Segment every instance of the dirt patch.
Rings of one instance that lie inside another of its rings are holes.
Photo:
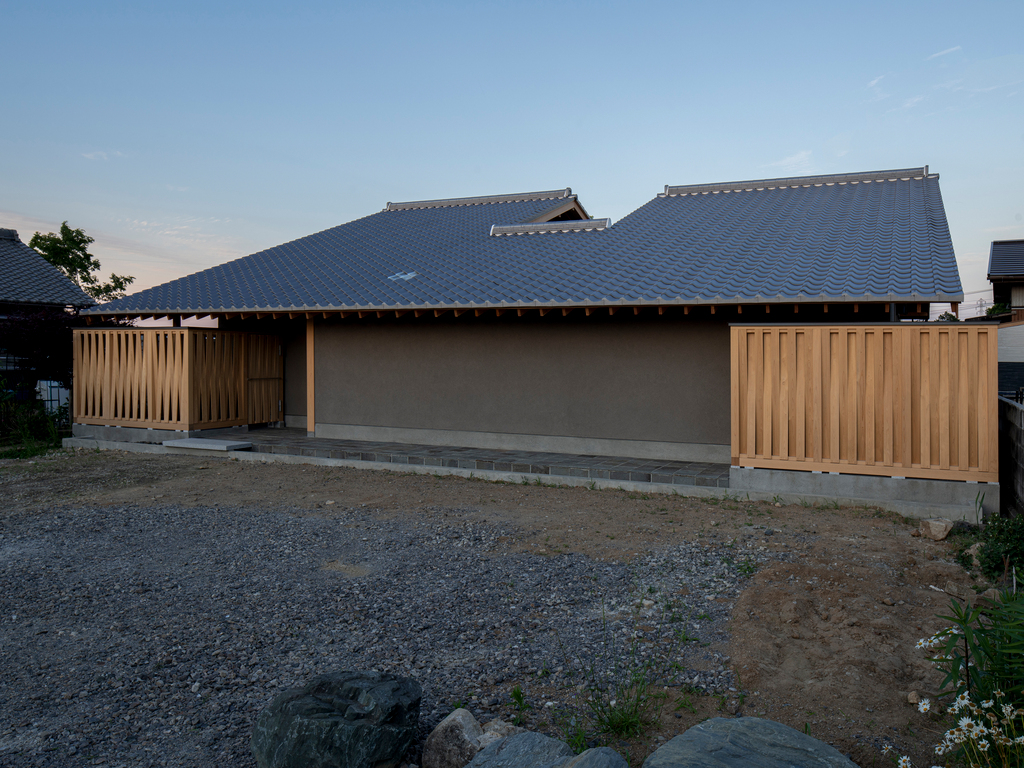
[[[755,574],[735,605],[731,625],[732,639],[725,652],[740,682],[737,690],[718,699],[670,689],[660,728],[618,747],[640,760],[657,745],[705,717],[733,712],[769,717],[828,741],[862,765],[875,765],[882,745],[889,741],[919,764],[928,764],[943,727],[932,715],[921,715],[906,700],[910,690],[932,697],[940,679],[913,644],[944,625],[934,614],[947,612],[950,597],[934,589],[952,582],[969,591],[971,579],[952,559],[952,546],[912,536],[915,524],[869,508],[821,508],[724,498],[708,500],[633,492],[494,483],[451,477],[200,458],[118,453],[63,452],[34,460],[0,462],[0,493],[4,497],[3,515],[75,505],[161,504],[219,506],[253,505],[327,517],[341,516],[360,507],[380,517],[445,514],[453,518],[506,523],[514,532],[506,540],[515,549],[543,556],[576,551],[596,560],[624,561],[658,547],[693,540],[724,543],[734,540],[769,552],[790,553],[789,562],[775,561]],[[322,566],[358,578],[353,566],[335,560]]]

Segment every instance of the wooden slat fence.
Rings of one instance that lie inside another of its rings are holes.
[[[118,328],[75,330],[74,335],[74,422],[84,424],[180,430],[199,430],[282,420],[283,364],[278,337],[208,329],[186,328],[162,329]],[[252,379],[253,365],[258,375],[255,388]]]
[[[993,326],[946,323],[843,326],[735,326],[731,327],[732,464],[746,467],[993,482],[998,481],[997,329]]]

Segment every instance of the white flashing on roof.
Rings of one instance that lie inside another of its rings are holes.
[[[710,184],[674,186],[666,185],[662,196],[672,196],[726,192],[757,191],[779,189],[790,187],[831,186],[837,184],[867,183],[881,181],[894,181],[925,178],[938,178],[937,174],[929,175],[928,166],[919,168],[897,169],[871,172],[779,178]]]
[[[611,221],[608,217],[601,219],[590,219],[521,224],[517,225],[491,225],[490,236],[515,235],[521,235],[563,232],[561,233],[588,231],[602,231],[611,225]]]
[[[400,272],[390,276],[386,279],[393,281],[401,280],[406,281],[410,280],[415,277],[419,273],[412,271],[406,273]]]
[[[393,203],[388,201],[385,211],[395,211],[447,207],[500,203],[530,201],[567,198],[572,196],[571,188],[564,189],[505,195],[484,196],[403,202]]]

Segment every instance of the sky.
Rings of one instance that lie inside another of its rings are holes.
[[[991,240],[1024,238],[1024,2],[748,2],[330,2],[61,2],[0,0],[5,38],[0,50],[0,79],[7,117],[0,122],[0,227],[16,228],[26,243],[34,231],[56,231],[64,220],[95,238],[92,250],[107,272],[134,275],[139,290],[376,212],[388,202],[572,188],[592,216],[620,219],[671,185],[918,167],[937,172],[966,297],[964,314],[992,295],[985,274]]]

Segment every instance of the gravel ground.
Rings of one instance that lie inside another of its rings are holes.
[[[634,651],[663,665],[672,682],[716,692],[735,685],[722,654],[731,609],[749,574],[767,560],[791,557],[739,542],[686,542],[653,552],[628,564],[595,561],[581,554],[526,554],[514,551],[519,532],[508,524],[470,520],[463,510],[434,508],[388,518],[367,507],[290,513],[252,508],[114,505],[9,515],[0,522],[0,731],[0,765],[252,766],[248,732],[258,712],[280,691],[334,668],[376,669],[414,676],[425,689],[420,721],[423,739],[456,701],[465,701],[482,720],[506,712],[511,688],[518,684],[543,713],[542,700],[565,702],[573,666],[595,666],[597,678]],[[408,757],[416,762],[422,738]]]

